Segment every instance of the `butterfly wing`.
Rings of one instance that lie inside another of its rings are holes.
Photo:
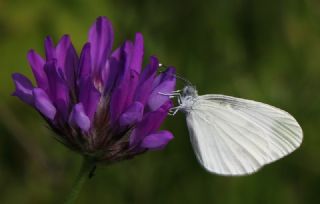
[[[193,105],[191,110],[187,112],[187,123],[189,130],[192,144],[197,157],[204,168],[210,172],[225,175],[243,175],[252,173],[256,171],[264,165],[279,159],[284,156],[290,153],[300,146],[303,136],[301,128],[295,119],[288,113],[282,110],[269,105],[249,100],[221,95],[205,95],[198,97]]]

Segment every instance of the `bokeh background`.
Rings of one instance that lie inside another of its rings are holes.
[[[13,90],[13,84],[10,76],[12,72],[21,72],[31,77],[31,71],[28,66],[26,56],[28,49],[33,48],[43,54],[43,39],[50,34],[56,41],[65,33],[70,34],[78,50],[86,40],[88,30],[97,16],[105,15],[112,21],[115,29],[117,46],[127,38],[133,38],[135,32],[141,31],[145,36],[146,56],[156,54],[164,64],[175,66],[179,74],[184,76],[195,84],[201,94],[210,93],[218,93],[252,99],[268,103],[286,110],[294,115],[303,128],[305,137],[302,146],[288,157],[265,167],[254,175],[234,178],[212,175],[204,171],[197,162],[191,147],[183,114],[168,118],[164,126],[174,132],[175,138],[164,151],[147,153],[134,159],[104,168],[98,168],[95,177],[88,181],[81,194],[78,203],[110,203],[114,204],[131,203],[145,204],[184,203],[221,203],[225,204],[244,203],[275,204],[320,203],[320,4],[318,0],[292,0],[288,1],[268,0],[229,0],[183,1],[163,0],[159,1],[139,0],[47,0],[0,0],[0,197],[0,203],[10,204],[21,203],[60,203],[68,192],[80,166],[80,156],[68,150],[52,138],[52,133],[45,127],[45,123],[35,111],[10,95]]]

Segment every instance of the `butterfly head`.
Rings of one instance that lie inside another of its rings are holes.
[[[191,97],[192,98],[196,98],[198,95],[197,91],[195,87],[191,85],[188,85],[184,87],[182,91],[182,94],[181,94],[183,98]]]

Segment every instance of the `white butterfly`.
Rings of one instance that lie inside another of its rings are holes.
[[[224,175],[244,175],[254,173],[263,166],[279,159],[289,154],[299,147],[303,138],[303,132],[297,121],[288,113],[282,110],[269,105],[254,101],[227,96],[211,94],[198,96],[197,91],[192,85],[188,85],[181,91],[175,91],[170,97],[177,97],[179,105],[171,110],[173,115],[179,110],[185,113],[192,145],[198,160],[203,167],[209,172]]]

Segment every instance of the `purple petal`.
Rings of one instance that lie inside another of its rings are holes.
[[[129,65],[130,59],[132,59],[127,56],[129,49],[130,51],[133,47],[132,42],[128,41],[126,41],[123,45],[115,50],[112,54],[107,65],[108,65],[109,73],[106,81],[105,82],[105,94],[109,94],[111,92],[117,87],[118,87],[120,83],[123,79],[124,77],[124,73],[129,73]],[[126,70],[128,72],[123,72]]]
[[[40,55],[37,54],[34,50],[30,50],[27,55],[28,61],[36,80],[38,87],[44,89],[45,91],[48,87],[48,80],[46,75],[44,71],[44,66],[45,62]]]
[[[34,100],[34,104],[38,111],[40,112],[46,117],[52,120],[55,118],[56,113],[56,109],[49,98],[45,91],[40,88],[34,88],[33,91]]]
[[[33,103],[33,96],[32,92],[33,86],[29,79],[27,78],[23,75],[18,73],[13,73],[12,76],[16,89],[14,93],[12,95],[17,97],[24,102],[30,105],[34,104]]]
[[[49,87],[49,89],[48,94],[53,103],[56,107],[59,113],[64,121],[67,121],[68,117],[69,105],[70,100],[69,93],[69,89],[67,83],[61,77],[56,67],[56,61],[54,60],[50,60],[52,61],[49,61],[45,64],[44,69],[48,77]]]
[[[115,83],[115,88],[113,91],[110,102],[110,112],[111,122],[113,123],[117,120],[118,120],[121,114],[128,107],[129,103],[128,97],[132,87],[130,85],[130,79],[131,75],[130,64],[132,52],[133,44],[129,41],[127,41],[124,45],[123,52],[124,50],[124,65],[119,73]]]
[[[159,85],[164,81],[174,78],[175,80],[175,68],[170,66],[171,67],[169,67],[158,76],[156,78],[153,83],[153,88],[157,87]]]
[[[124,55],[123,46],[121,46],[114,51],[111,56],[108,63],[109,75],[107,78],[107,80],[105,82],[105,94],[108,94],[113,90],[119,74],[121,70],[124,65]]]
[[[76,75],[78,72],[77,68],[78,70],[79,59],[75,50],[75,49],[72,44],[71,45],[68,50],[67,53],[64,70],[65,72],[66,78],[68,82],[70,89],[74,90],[76,83]]]
[[[79,103],[74,106],[70,115],[69,122],[71,125],[75,125],[82,129],[82,130],[87,131],[90,129],[91,122],[90,121],[90,120],[86,114],[84,110],[83,104],[81,103]]]
[[[147,113],[143,118],[141,122],[137,124],[136,128],[135,128],[130,136],[130,147],[137,147],[142,140],[148,135],[153,133],[159,129],[162,123],[166,117],[170,108],[172,107],[172,103],[171,101],[167,101],[166,103],[161,106],[158,110],[151,112]]]
[[[79,67],[79,77],[81,78],[85,78],[90,77],[91,71],[91,58],[90,51],[91,47],[90,43],[86,43],[83,47],[82,51],[81,51]]]
[[[69,36],[68,35],[64,35],[60,40],[56,48],[57,66],[57,68],[62,70],[63,74],[67,81],[70,88],[73,89],[75,84],[75,78],[76,70],[78,66],[78,57],[74,47],[73,46]]]
[[[154,133],[149,135],[144,138],[141,144],[141,148],[144,148],[154,150],[158,150],[162,149],[174,138],[171,132],[167,131],[160,131],[156,133]]]
[[[124,66],[122,67],[118,77],[116,86],[120,86],[121,83],[125,82],[129,77],[131,68],[130,70],[130,68],[133,55],[133,51],[134,47],[133,43],[130,41],[126,41],[123,46],[123,56],[122,60],[124,60]]]
[[[135,94],[139,81],[139,76],[141,71],[143,55],[143,38],[141,34],[139,33],[136,34],[136,35],[134,44],[130,51],[131,51],[130,57],[131,55],[130,64],[130,76],[128,81],[127,82],[130,88],[127,99],[127,104],[128,104],[132,103],[135,96]]]
[[[62,68],[64,67],[64,63],[66,58],[67,52],[71,44],[71,43],[70,39],[68,35],[63,35],[65,36],[62,36],[57,45],[55,51],[56,49],[56,54],[57,66],[58,68]]]
[[[141,71],[141,69],[142,63],[144,51],[143,38],[142,34],[141,33],[137,33],[135,37],[134,47],[133,50],[133,54],[131,62],[131,69],[135,70],[139,75]]]
[[[131,69],[130,71],[130,75],[126,82],[128,86],[128,90],[129,89],[127,94],[126,103],[126,107],[127,105],[132,103],[135,96],[135,94],[137,87],[139,79],[139,73],[138,73],[134,70]]]
[[[127,93],[127,87],[118,87],[113,93],[111,97],[110,106],[110,113],[111,121],[112,123],[116,122],[121,114],[125,108],[125,97]]]
[[[88,41],[91,43],[91,53],[93,69],[95,74],[100,74],[101,70],[105,65],[112,48],[113,40],[114,36],[112,26],[110,21],[105,17],[98,17],[94,25],[90,28]]]
[[[143,71],[140,77],[139,84],[136,91],[135,96],[135,100],[140,102],[144,105],[147,101],[150,95],[152,90],[152,86],[159,64],[158,60],[154,57],[150,57],[150,62],[146,68]]]
[[[155,110],[157,109],[163,104],[170,99],[170,98],[159,93],[166,93],[170,94],[175,88],[176,80],[175,73],[175,69],[171,67],[169,67],[165,72],[160,74],[155,81],[155,83],[159,82],[158,84],[154,85],[154,89],[153,89],[148,101],[148,105],[150,109],[151,110]]]
[[[104,89],[105,87],[105,86],[110,74],[110,60],[108,60],[105,65],[101,70],[100,74],[101,86],[103,86]]]
[[[123,127],[130,126],[140,121],[141,121],[143,115],[144,105],[139,102],[135,102],[120,116],[119,123],[121,127]]]
[[[45,39],[45,50],[46,58],[47,60],[51,60],[56,59],[56,55],[54,43],[51,37],[49,36],[48,35]]]
[[[152,83],[154,79],[154,77],[156,74],[156,72],[159,67],[159,61],[156,56],[151,56],[149,59],[149,63],[145,69],[143,71],[140,76],[140,79],[139,84],[141,84],[145,82],[145,81],[150,79],[151,77],[152,79]]]
[[[86,113],[90,120],[91,121],[93,120],[95,113],[97,109],[98,103],[99,103],[101,94],[100,93],[95,87],[91,79],[92,78],[84,78],[86,79],[81,79],[80,83],[80,87],[79,100],[83,105]]]
[[[57,46],[57,53],[58,63],[61,63],[61,67],[64,73],[67,80],[68,84],[71,89],[74,89],[75,84],[75,80],[76,74],[78,70],[79,59],[76,51],[71,41],[69,36],[66,35],[62,37],[62,38]],[[60,62],[59,57],[60,55],[61,57],[61,62]]]

